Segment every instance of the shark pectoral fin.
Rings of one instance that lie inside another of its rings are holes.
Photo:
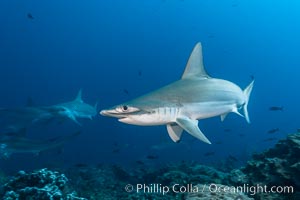
[[[190,134],[200,140],[201,140],[206,143],[211,144],[211,143],[201,131],[198,126],[198,120],[194,120],[187,117],[180,117],[182,118],[177,118],[176,121],[178,125]]]
[[[75,116],[73,115],[71,115],[67,116],[77,124],[80,126],[82,126],[77,120]]]
[[[174,124],[167,124],[167,130],[170,137],[174,142],[179,142],[182,134],[183,129],[179,126],[177,124],[173,123]]]

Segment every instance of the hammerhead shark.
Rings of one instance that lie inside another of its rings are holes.
[[[243,90],[235,84],[229,81],[210,77],[205,70],[203,63],[202,48],[201,43],[197,43],[192,51],[181,79],[159,89],[132,100],[101,111],[100,114],[105,116],[116,117],[121,122],[129,124],[146,126],[149,125],[166,125],[169,135],[174,142],[180,141],[183,130],[206,143],[211,144],[207,137],[201,131],[198,126],[198,120],[217,116],[221,116],[221,120],[224,120],[228,113],[233,112],[241,116],[245,117],[246,121],[250,123],[247,107],[254,82],[254,80]],[[243,109],[243,115],[238,111]]]
[[[77,118],[85,118],[92,119],[97,113],[97,102],[94,107],[86,103],[82,100],[82,90],[79,90],[79,91],[76,97],[73,101],[62,103],[46,107],[42,108],[52,113],[57,114],[61,117],[65,117],[70,119],[74,121],[76,123],[80,125],[82,125],[78,122]]]
[[[77,119],[82,118],[86,118],[90,119],[97,114],[97,104],[94,106],[89,105],[82,100],[82,90],[80,90],[77,95],[75,99],[71,101],[53,105],[49,106],[39,106],[27,105],[26,107],[16,108],[0,108],[0,135],[20,135],[25,133],[24,129],[26,129],[33,125],[33,124],[42,123],[46,124],[53,120],[58,119],[58,120],[65,119],[70,119],[81,126]]]
[[[74,138],[80,134],[80,130],[70,135],[55,138],[47,140],[35,140],[23,137],[13,136],[5,137],[1,137],[0,140],[0,156],[5,159],[10,158],[11,154],[20,153],[32,153],[36,155],[37,155],[42,152],[53,149],[62,147],[66,142]]]

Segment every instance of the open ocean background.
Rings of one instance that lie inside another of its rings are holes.
[[[238,159],[240,165],[247,161],[253,152],[260,152],[274,145],[276,141],[297,130],[300,122],[299,91],[300,58],[299,54],[300,40],[300,2],[296,0],[285,1],[275,0],[226,0],[222,1],[214,0],[116,0],[112,1],[90,0],[55,0],[49,1],[25,0],[1,0],[0,5],[0,108],[24,107],[28,98],[32,98],[36,105],[51,105],[73,100],[80,88],[83,90],[83,100],[93,106],[98,101],[98,111],[134,98],[170,83],[180,78],[192,49],[199,40],[203,46],[204,62],[207,71],[211,76],[229,80],[244,88],[250,83],[252,75],[256,79],[248,108],[251,121],[250,125],[241,117],[231,113],[223,123],[219,117],[199,121],[199,127],[214,144],[208,145],[184,133],[181,144],[172,143],[164,126],[142,127],[123,124],[112,118],[108,118],[98,115],[92,120],[80,120],[82,127],[70,121],[49,126],[38,126],[28,130],[28,138],[44,139],[69,134],[80,129],[83,133],[75,139],[67,143],[61,153],[49,153],[36,156],[29,154],[16,154],[7,160],[0,160],[0,170],[13,172],[23,169],[32,169],[53,166],[62,168],[80,163],[88,164],[113,163],[129,168],[135,166],[138,159],[151,165],[156,166],[179,161],[198,161],[204,164],[213,165],[231,155]],[[283,111],[269,111],[270,106],[284,106]],[[278,127],[278,132],[269,135],[268,131]],[[146,159],[150,155],[158,156],[157,159]],[[271,137],[277,139],[269,142],[263,141]],[[32,15],[33,19],[28,18],[28,14]]]

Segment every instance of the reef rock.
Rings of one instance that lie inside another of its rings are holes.
[[[76,195],[73,191],[73,193],[65,194],[64,190],[68,181],[64,174],[60,174],[59,172],[53,172],[49,170],[45,169],[40,169],[42,170],[35,171],[31,173],[27,173],[24,171],[19,171],[17,175],[13,177],[4,185],[2,189],[2,193],[3,199],[11,200],[16,199],[20,199],[43,200],[70,200],[74,199],[85,200],[85,198],[76,197]]]
[[[229,176],[230,181],[232,184],[239,185],[247,184],[250,186],[266,186],[267,191],[261,192],[256,194],[255,197],[259,199],[284,199],[293,198],[297,195],[295,191],[299,191],[300,187],[300,163],[299,159],[300,151],[300,133],[296,133],[294,134],[288,135],[287,139],[281,140],[272,148],[265,151],[265,152],[253,155],[252,160],[248,161],[245,167],[239,168],[241,169],[232,170]],[[270,191],[272,186],[278,187],[280,191],[278,192],[274,192]]]

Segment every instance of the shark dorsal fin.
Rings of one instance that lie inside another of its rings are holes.
[[[203,64],[202,47],[201,43],[200,42],[196,44],[190,56],[183,74],[181,78],[184,79],[192,78],[196,77],[201,78],[210,78],[208,74],[206,72]]]
[[[82,89],[80,89],[75,99],[75,101],[83,102],[82,101]]]

